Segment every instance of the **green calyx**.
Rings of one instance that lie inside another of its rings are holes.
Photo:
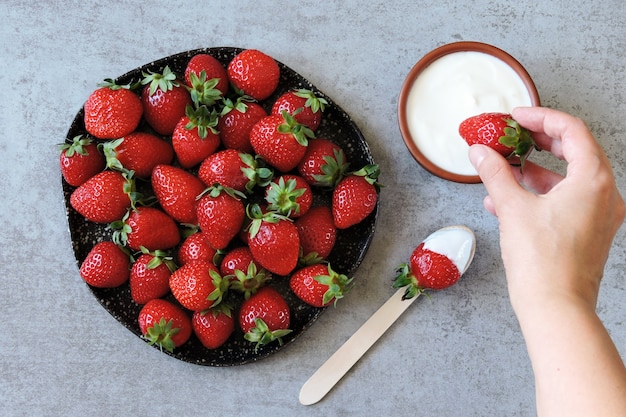
[[[255,343],[255,352],[257,352],[259,347],[277,340],[282,347],[283,342],[282,338],[293,331],[289,329],[284,329],[270,330],[266,323],[261,318],[255,318],[254,320],[255,326],[248,332],[244,336],[245,340]]]
[[[231,98],[223,98],[222,103],[222,108],[220,116],[224,116],[235,109],[241,113],[245,113],[249,107],[246,103],[256,101],[251,97],[246,95],[242,95],[237,98],[234,103]]]
[[[318,186],[328,188],[334,188],[343,177],[347,170],[349,165],[346,161],[345,154],[342,149],[335,149],[333,152],[334,156],[332,157],[328,155],[324,156],[323,159],[325,163],[319,167],[323,173],[312,176]]]
[[[378,181],[378,178],[380,174],[380,170],[377,164],[369,164],[358,170],[351,173],[351,175],[362,176],[367,182],[371,184],[375,187],[378,192],[382,186]]]
[[[207,74],[203,69],[198,76],[194,71],[189,74],[191,85],[188,89],[192,100],[195,106],[198,107],[202,105],[211,106],[220,101],[222,97],[222,93],[219,89],[215,88],[220,81],[220,78],[207,79]]]
[[[195,108],[189,104],[186,108],[186,115],[189,121],[185,126],[185,130],[190,130],[197,129],[198,135],[201,139],[205,139],[210,131],[214,134],[218,134],[216,127],[218,124],[218,114],[214,108],[211,112],[205,104]]]
[[[124,142],[124,138],[117,139],[98,144],[99,150],[100,148],[103,153],[106,159],[106,167],[115,170],[122,172],[126,172],[127,171],[119,160],[117,156],[117,148]]]
[[[249,181],[246,184],[245,188],[247,193],[252,194],[256,186],[265,187],[270,184],[274,175],[273,171],[265,166],[263,159],[256,155],[254,156],[247,153],[239,153],[239,157],[245,166],[241,169],[243,173]]]
[[[232,317],[232,311],[233,309],[231,305],[226,302],[221,302],[219,305],[213,306],[206,310],[204,310],[199,313],[202,315],[211,314],[214,316],[212,317],[217,317],[221,314],[223,314],[227,316],[228,317]]]
[[[110,78],[106,78],[103,82],[97,84],[98,87],[104,87],[108,88],[112,90],[117,90],[124,89],[133,90],[137,87],[138,83],[118,84],[116,81]]]
[[[322,97],[316,96],[311,90],[303,89],[299,89],[293,92],[298,97],[306,99],[304,106],[310,108],[313,113],[317,113],[319,111],[323,112],[325,110],[325,106],[328,105],[328,101]]]
[[[271,279],[271,273],[262,268],[258,269],[255,263],[251,262],[245,272],[240,270],[235,270],[233,275],[224,276],[224,279],[230,281],[230,288],[241,293],[243,293],[246,300]]]
[[[141,246],[140,249],[142,254],[147,254],[152,256],[152,259],[147,263],[146,268],[150,269],[154,269],[163,264],[166,265],[170,272],[174,272],[177,268],[172,256],[170,256],[167,252],[160,250],[156,250],[151,252],[145,247]]]
[[[175,335],[180,331],[180,328],[173,327],[173,320],[166,321],[165,318],[161,318],[159,322],[148,328],[144,337],[150,345],[157,345],[162,350],[164,349],[171,353],[175,349],[176,345],[172,338]]]
[[[149,85],[149,95],[151,96],[159,89],[164,92],[171,91],[174,87],[178,87],[180,84],[178,83],[176,74],[172,72],[168,65],[163,69],[163,73],[159,73],[148,70],[147,72],[142,72],[142,76],[144,77],[141,81],[141,85]]]
[[[508,157],[509,158],[516,156],[520,157],[520,170],[523,170],[524,163],[530,153],[534,149],[539,149],[535,143],[530,132],[526,129],[520,126],[518,122],[510,118],[504,118],[503,120],[507,123],[507,127],[504,128],[504,136],[501,136],[498,141],[503,145],[514,149]]]
[[[83,156],[88,156],[89,154],[85,148],[93,142],[91,138],[81,135],[77,135],[72,139],[72,143],[63,143],[58,145],[59,149],[61,152],[65,151],[65,156],[69,158],[73,157],[76,154]]]
[[[285,216],[289,216],[293,213],[297,215],[300,211],[300,205],[296,200],[306,193],[306,188],[297,188],[297,183],[295,179],[291,178],[286,181],[283,177],[280,177],[278,181],[270,183],[267,191],[266,198],[268,205],[268,210],[275,211]]]
[[[212,302],[211,307],[215,307],[219,305],[222,301],[224,297],[227,293],[229,288],[229,280],[220,276],[220,274],[214,270],[210,270],[209,273],[210,276],[215,289],[208,295],[207,300]]]
[[[349,290],[354,278],[348,278],[345,274],[340,274],[334,271],[329,264],[327,267],[328,271],[328,275],[319,275],[314,277],[314,280],[320,283],[328,286],[328,290],[323,294],[323,304],[325,305],[334,300],[334,305],[335,307],[338,300],[344,297],[344,294]]]
[[[316,138],[314,132],[309,128],[302,124],[298,123],[293,115],[283,110],[281,113],[285,122],[277,126],[277,131],[282,134],[292,134],[298,143],[303,146],[308,146],[308,139]]]
[[[402,298],[403,300],[412,298],[420,294],[423,294],[425,291],[423,287],[419,285],[417,278],[412,273],[408,264],[404,263],[398,266],[396,270],[396,276],[393,283],[393,288],[401,288],[406,287],[405,293]]]
[[[246,198],[245,194],[239,191],[232,188],[223,186],[218,183],[216,183],[210,187],[206,188],[203,192],[196,197],[196,201],[207,195],[214,198],[218,197],[222,192],[237,200]]]
[[[254,238],[258,232],[263,222],[276,223],[282,220],[292,221],[290,218],[274,211],[268,211],[264,214],[261,208],[258,204],[251,204],[246,207],[246,214],[251,220],[250,224],[246,227],[250,238]]]

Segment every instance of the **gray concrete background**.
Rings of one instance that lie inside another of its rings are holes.
[[[3,337],[0,341],[0,416],[64,415],[75,416],[311,415],[534,416],[533,378],[523,341],[509,303],[499,252],[496,220],[482,209],[483,186],[449,183],[427,173],[409,156],[398,130],[396,108],[400,86],[412,65],[431,49],[452,41],[473,40],[494,44],[518,58],[533,77],[544,105],[573,113],[585,119],[611,158],[622,194],[626,196],[625,95],[626,3],[619,0],[601,2],[543,1],[494,2],[490,1],[310,1],[292,2],[222,1],[202,2],[56,1],[52,2],[7,0],[0,3],[0,62],[2,153],[0,168],[0,265],[0,306]],[[172,53],[209,46],[235,46],[261,49],[305,76],[349,113],[363,132],[382,171],[383,189],[379,224],[370,251],[357,273],[355,289],[295,342],[277,354],[256,363],[230,368],[208,368],[183,363],[147,346],[105,312],[81,280],[74,262],[62,199],[56,144],[62,142],[73,118],[96,83]],[[459,285],[415,303],[321,403],[305,408],[297,400],[301,385],[393,292],[389,285],[396,265],[406,260],[415,245],[431,231],[451,223],[463,223],[475,230],[479,242],[474,263]],[[625,302],[626,228],[621,228],[609,259],[598,309],[622,354],[626,354]],[[534,158],[558,170],[563,166],[544,153]]]

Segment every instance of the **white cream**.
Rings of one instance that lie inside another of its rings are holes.
[[[435,231],[424,240],[424,248],[443,255],[451,259],[462,275],[471,263],[474,255],[476,243],[475,236],[471,229],[459,225],[457,226],[449,226]]]
[[[447,54],[431,63],[416,79],[407,98],[406,112],[408,127],[413,140],[426,158],[436,165],[450,172],[462,175],[477,175],[468,158],[468,146],[458,133],[458,125],[468,117],[485,112],[501,112],[510,113],[514,107],[531,105],[530,95],[522,80],[513,69],[500,59],[486,53],[469,51]]]

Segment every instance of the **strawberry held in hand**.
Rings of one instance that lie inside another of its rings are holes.
[[[502,113],[484,113],[479,115],[471,117],[460,123],[459,130],[459,134],[469,145],[480,144],[486,145],[508,158],[516,156],[520,157],[520,163],[522,168],[527,157],[532,150],[536,145],[529,131],[520,126],[512,117],[510,114]]]

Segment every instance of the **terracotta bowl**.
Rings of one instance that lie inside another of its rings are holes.
[[[480,183],[481,181],[478,175],[464,175],[449,171],[435,164],[426,157],[412,138],[407,119],[407,100],[411,89],[415,81],[426,68],[436,60],[446,55],[457,52],[482,52],[496,57],[512,68],[521,79],[529,94],[531,105],[540,106],[540,99],[535,85],[529,74],[516,59],[501,49],[485,43],[466,41],[445,44],[431,51],[415,64],[408,74],[401,88],[398,105],[398,117],[400,130],[404,141],[411,154],[422,167],[436,176],[452,181],[462,183]]]

